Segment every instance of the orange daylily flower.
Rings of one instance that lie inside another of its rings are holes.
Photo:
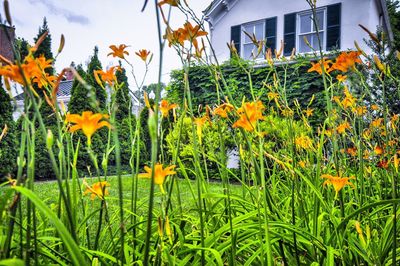
[[[163,0],[159,2],[158,5],[158,6],[162,7],[161,6],[165,4],[169,4],[171,6],[178,6],[178,5],[180,1],[181,0]]]
[[[167,100],[163,99],[160,103],[160,110],[162,114],[163,117],[168,117],[168,115],[169,111],[174,109],[178,107],[178,105],[176,104],[169,104],[169,102]]]
[[[176,174],[175,170],[174,172],[175,165],[173,165],[169,166],[164,169],[162,164],[157,163],[154,167],[155,168],[154,179],[154,184],[159,185],[162,193],[165,194],[164,187],[163,189],[163,184],[167,176]],[[151,179],[152,173],[152,168],[145,166],[144,168],[146,172],[147,173],[141,173],[137,176],[140,178],[147,178]]]
[[[344,108],[349,108],[354,107],[355,103],[356,103],[357,99],[353,97],[351,93],[349,91],[347,87],[345,87],[344,90],[345,97],[342,101],[341,104],[342,104]]]
[[[147,57],[149,56],[151,52],[146,50],[147,49],[144,49],[140,50],[137,52],[134,53],[138,56],[145,62],[147,61]]]
[[[346,153],[354,157],[357,155],[357,151],[356,147],[349,147],[351,148],[347,148]]]
[[[314,109],[308,108],[307,109],[303,111],[305,113],[306,117],[309,117],[313,115]]]
[[[126,49],[128,46],[124,44],[121,44],[117,47],[116,45],[112,45],[108,47],[114,52],[110,52],[107,56],[113,55],[111,56],[116,57],[118,57],[122,59],[126,59],[125,58],[124,54],[129,55],[129,52],[125,51],[125,47]]]
[[[376,145],[374,149],[374,153],[377,155],[382,155],[384,153],[384,149],[380,146]]]
[[[81,129],[87,138],[87,142],[90,147],[91,144],[91,138],[94,133],[99,129],[105,126],[110,127],[110,122],[103,120],[104,121],[99,121],[103,119],[108,119],[108,115],[98,113],[94,114],[90,111],[83,111],[82,115],[76,114],[67,114],[66,117],[65,122],[70,123],[76,124],[69,127],[69,132],[74,132]]]
[[[249,132],[254,131],[256,124],[257,120],[264,120],[265,118],[262,114],[262,113],[265,108],[261,101],[256,101],[258,102],[243,102],[242,105],[237,111],[240,116],[238,121],[237,121],[233,124],[233,128],[240,127],[244,129]]]
[[[336,129],[338,134],[344,134],[346,131],[347,130],[351,129],[351,127],[349,123],[347,122],[345,122],[343,123],[339,125],[338,125]]]
[[[232,104],[228,103],[223,103],[214,109],[213,114],[216,115],[217,115],[223,118],[227,118],[228,117],[228,113],[232,111],[234,108],[234,106]]]
[[[92,193],[91,194],[91,200],[93,200],[97,197],[103,200],[105,195],[106,196],[110,194],[109,193],[106,187],[109,187],[110,185],[107,181],[97,182],[90,186],[84,180],[84,184],[85,184],[87,188],[84,192],[84,195]]]
[[[389,167],[389,163],[386,159],[382,159],[384,160],[379,161],[376,166],[379,168],[386,169]]]
[[[367,113],[367,108],[364,106],[359,106],[357,107],[353,110],[357,116],[362,116]]]
[[[344,82],[347,78],[347,76],[345,75],[337,75],[336,79],[340,82]]]
[[[165,35],[162,37],[168,41],[170,47],[173,45],[179,44],[182,46],[184,45],[185,37],[182,32],[181,30],[173,30],[169,27],[167,27]]]
[[[382,125],[383,121],[383,118],[379,118],[374,120],[373,120],[370,125],[370,127],[374,128],[378,128]]]
[[[120,70],[119,66],[112,66],[114,67],[110,67],[105,73],[103,70],[94,70],[94,75],[97,82],[100,86],[104,86],[103,85],[102,81],[109,84],[109,86],[113,86],[114,83],[117,83],[117,79],[115,75],[116,70]],[[100,75],[100,79],[99,77]]]
[[[357,63],[361,64],[362,62],[359,56],[360,56],[361,52],[350,51],[352,52],[342,52],[337,58],[334,64],[332,65],[331,70],[338,70],[342,72],[346,72],[350,69],[354,68],[356,63]]]
[[[324,186],[328,184],[334,185],[333,186],[336,192],[335,197],[336,198],[339,192],[345,185],[349,185],[354,187],[354,184],[348,181],[351,179],[356,179],[353,177],[346,177],[334,176],[327,174],[325,174],[320,177],[323,178],[328,179],[323,183],[323,187]]]
[[[330,66],[330,64],[333,62],[330,60],[326,60],[325,58],[316,63],[312,62],[311,61],[312,66],[307,72],[309,73],[314,71],[322,75],[322,64],[324,68],[326,73],[330,73],[332,70]]]

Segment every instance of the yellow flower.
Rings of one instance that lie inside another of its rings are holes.
[[[384,152],[384,149],[380,146],[376,145],[374,149],[374,153],[379,156],[380,154],[381,156]]]
[[[244,102],[242,103],[242,107],[237,110],[238,114],[240,115],[239,120],[234,123],[233,128],[240,127],[244,129],[249,132],[254,131],[256,124],[257,120],[264,120],[265,118],[262,114],[262,113],[265,108],[261,101],[256,101],[258,102]]]
[[[346,153],[354,157],[357,155],[357,149],[354,147],[349,147],[351,148],[347,148]]]
[[[108,47],[114,52],[110,52],[107,56],[113,55],[111,56],[115,57],[118,57],[122,59],[125,59],[124,54],[129,55],[129,53],[124,49],[128,47],[128,46],[124,44],[121,44],[117,47],[116,45],[112,45]]]
[[[375,111],[376,111],[380,109],[378,105],[374,104],[372,106],[371,104],[371,109]]]
[[[176,104],[169,104],[169,102],[167,100],[163,99],[160,104],[160,110],[161,112],[163,117],[168,117],[168,115],[169,111],[178,107],[178,105]]]
[[[336,129],[338,134],[343,134],[347,131],[346,130],[352,129],[351,128],[350,124],[347,121],[343,123],[338,126],[337,127]]]
[[[384,118],[379,118],[374,120],[373,120],[370,125],[370,127],[374,128],[378,128],[382,125],[383,119]]]
[[[356,107],[353,111],[357,116],[362,116],[366,114],[367,112],[367,108],[364,106],[360,106]]]
[[[145,62],[147,61],[147,57],[150,55],[150,51],[145,50],[147,49],[144,49],[140,50],[137,52],[134,53],[138,56]]]
[[[335,195],[335,199],[337,197],[338,193],[345,185],[349,185],[354,187],[354,184],[348,181],[351,179],[356,179],[353,177],[346,177],[334,176],[327,174],[325,174],[320,177],[323,178],[327,179],[323,184],[324,186],[328,184],[329,184],[333,185],[334,188],[336,193]]]
[[[299,161],[298,163],[300,167],[304,169],[304,167],[305,169],[307,165],[306,161]]]
[[[307,109],[303,111],[307,117],[309,117],[313,115],[314,109],[307,108]]]
[[[344,82],[347,78],[347,76],[345,75],[337,75],[336,79],[340,82]]]
[[[272,100],[275,100],[279,98],[279,94],[275,92],[269,92],[268,91],[267,96],[270,101]]]
[[[295,144],[298,149],[303,149],[307,150],[312,148],[312,140],[307,136],[300,136],[295,139]]]
[[[233,105],[232,105],[228,103],[223,103],[214,109],[213,114],[216,115],[217,115],[223,118],[227,118],[228,117],[228,113],[232,111],[234,109]]]
[[[345,97],[342,101],[341,104],[342,104],[344,108],[349,108],[354,107],[357,100],[352,95],[349,91],[347,87],[345,87],[344,90]]]
[[[196,123],[196,130],[199,140],[200,144],[202,144],[202,128],[206,121],[209,121],[209,116],[207,115],[202,116],[204,117],[196,118],[194,120],[195,125]]]
[[[110,185],[107,181],[97,182],[90,186],[84,180],[84,184],[85,184],[87,188],[84,192],[84,195],[92,193],[91,194],[91,200],[93,200],[97,197],[101,199],[104,199],[104,196],[110,195],[106,187],[109,187]]]
[[[154,184],[159,185],[160,189],[163,194],[165,193],[163,186],[163,184],[167,176],[176,174],[175,170],[174,172],[175,165],[173,165],[169,166],[164,169],[162,164],[157,163],[154,167],[155,168],[154,179]],[[152,174],[152,170],[150,167],[146,166],[145,165],[144,169],[147,173],[141,173],[137,176],[140,178],[147,178],[151,179]]]
[[[87,140],[89,147],[91,144],[91,138],[94,133],[99,129],[105,126],[110,127],[109,122],[104,120],[100,121],[102,119],[108,119],[108,115],[98,113],[94,114],[90,111],[83,111],[82,115],[76,114],[67,114],[65,122],[70,123],[76,124],[69,127],[69,132],[74,132],[81,129],[87,138]]]

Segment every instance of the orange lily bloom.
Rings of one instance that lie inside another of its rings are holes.
[[[302,148],[303,149],[308,150],[312,148],[312,140],[307,136],[300,136],[295,139],[295,144],[298,149]]]
[[[346,131],[347,130],[351,129],[351,127],[349,123],[347,122],[345,122],[341,124],[336,128],[338,134],[344,134]]]
[[[374,153],[377,155],[382,155],[384,153],[384,149],[380,146],[376,145],[374,149]]]
[[[170,47],[173,45],[179,44],[182,46],[184,45],[185,37],[183,34],[182,29],[174,30],[173,30],[169,27],[167,27],[166,32],[166,34],[162,37],[167,40],[168,40],[169,46]]]
[[[147,59],[147,58],[150,54],[150,51],[145,50],[147,49],[144,49],[140,50],[137,52],[134,53],[141,58],[145,63]]]
[[[342,52],[337,58],[335,62],[332,66],[332,70],[338,70],[342,72],[346,72],[350,69],[354,68],[356,63],[357,63],[361,64],[362,62],[359,56],[362,53],[353,51],[351,52]]]
[[[112,45],[108,47],[114,52],[110,52],[107,56],[113,55],[111,56],[115,57],[118,57],[122,59],[125,59],[125,54],[128,55],[130,54],[124,49],[128,47],[128,46],[124,44],[121,44],[117,47],[116,45]]]
[[[69,132],[74,132],[78,130],[82,130],[82,131],[85,135],[87,137],[87,141],[89,146],[91,145],[91,138],[94,133],[99,129],[105,126],[109,127],[110,129],[110,124],[109,122],[104,120],[100,121],[102,119],[107,119],[109,115],[99,114],[101,113],[94,114],[90,111],[85,111],[81,114],[83,115],[73,114],[67,114],[66,116],[66,120],[64,120],[68,123],[72,123],[76,124],[69,127]]]
[[[329,184],[333,185],[334,188],[336,193],[335,195],[335,199],[337,197],[338,193],[345,185],[349,185],[354,187],[354,184],[348,181],[351,179],[356,179],[353,177],[346,177],[334,176],[327,174],[325,174],[320,177],[323,178],[327,179],[323,184],[324,186],[328,184]]]
[[[109,187],[110,185],[107,181],[97,182],[90,186],[84,180],[84,184],[85,184],[87,188],[84,192],[84,195],[92,193],[91,194],[91,200],[93,200],[97,197],[103,200],[105,195],[106,196],[110,194],[109,193],[106,187]]]
[[[240,116],[238,121],[236,121],[233,125],[234,129],[236,127],[240,127],[250,132],[254,130],[256,125],[257,120],[264,120],[265,118],[262,114],[262,113],[265,108],[261,101],[256,101],[258,102],[251,102],[243,103],[241,109],[240,107],[237,111]]]
[[[228,103],[224,103],[220,105],[213,111],[214,116],[215,115],[217,115],[223,118],[227,118],[228,117],[228,113],[234,109],[234,106],[232,104]]]
[[[154,179],[154,184],[159,185],[162,193],[165,194],[164,187],[163,189],[163,184],[167,176],[176,174],[175,170],[174,172],[175,165],[173,165],[169,166],[164,169],[162,164],[157,163],[154,167],[155,168]],[[137,176],[140,178],[147,178],[151,179],[152,173],[152,168],[145,166],[144,169],[147,173],[141,173]]]
[[[117,79],[115,75],[116,69],[119,70],[119,67],[113,66],[114,67],[110,67],[105,73],[103,70],[94,70],[94,75],[97,82],[100,86],[104,86],[103,85],[102,81],[109,84],[109,86],[113,86],[114,83],[117,83]],[[100,79],[99,77],[100,75]]]
[[[330,66],[330,64],[333,62],[330,60],[326,60],[325,58],[316,63],[312,62],[311,61],[312,66],[307,72],[309,73],[314,71],[322,75],[322,64],[324,68],[326,73],[330,73],[332,70]]]
[[[163,117],[168,117],[168,115],[169,111],[178,107],[178,105],[176,104],[169,104],[169,102],[167,100],[163,99],[160,103],[160,110],[162,114]]]
[[[340,82],[344,82],[347,78],[347,76],[345,75],[337,75],[336,79]]]

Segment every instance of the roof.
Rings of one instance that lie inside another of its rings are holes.
[[[223,9],[225,12],[224,16],[239,0],[213,0],[211,3],[203,12],[205,16],[207,21],[211,23],[213,20],[213,13],[218,13],[218,9],[219,10]],[[390,41],[392,42],[394,38],[392,30],[388,11],[387,7],[386,2],[385,0],[375,0],[380,12],[383,16],[384,29],[385,29],[388,35]]]
[[[57,93],[57,97],[66,97],[71,96],[72,88],[73,84],[73,80],[68,80],[66,81],[61,81],[59,85],[59,89]],[[15,100],[17,101],[24,100],[24,93],[21,93],[14,97]]]

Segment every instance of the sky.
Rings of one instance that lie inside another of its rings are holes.
[[[63,51],[58,57],[55,63],[57,71],[69,66],[72,61],[77,64],[81,63],[85,65],[92,54],[95,46],[99,47],[99,57],[102,63],[103,69],[119,64],[117,58],[107,57],[110,45],[125,44],[131,46],[126,49],[130,54],[127,58],[134,66],[134,71],[138,80],[142,80],[145,67],[140,58],[136,56],[135,52],[141,49],[146,49],[155,53],[149,68],[148,74],[144,84],[148,84],[157,82],[159,62],[157,29],[154,0],[150,0],[144,12],[141,12],[144,0],[15,0],[9,1],[12,19],[16,29],[16,36],[25,38],[31,45],[38,32],[39,28],[43,23],[43,18],[46,16],[52,39],[52,46],[53,54],[56,54],[62,33],[65,37],[65,45]],[[181,68],[180,61],[174,50],[165,46],[162,81],[168,83],[170,70]],[[212,0],[186,0],[198,16],[202,16],[202,11],[210,4]],[[171,14],[171,24],[174,29],[184,24],[186,18],[174,7]],[[133,86],[132,78],[128,76],[130,85]],[[167,10],[167,5],[163,5],[164,9]]]

